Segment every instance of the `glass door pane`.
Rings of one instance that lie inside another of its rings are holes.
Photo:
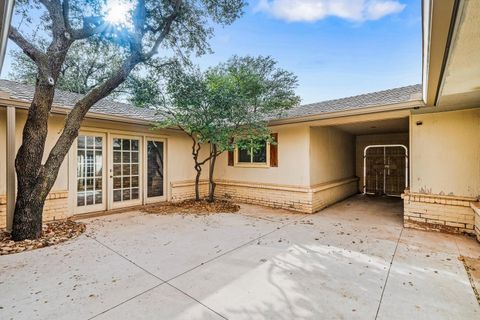
[[[148,141],[147,144],[147,197],[158,197],[164,195],[164,165],[163,142],[155,141]]]
[[[139,139],[133,139],[113,138],[113,202],[119,202],[139,199]]]
[[[77,206],[81,207],[104,203],[103,202],[102,184],[103,158],[103,141],[102,137],[80,135],[77,140]]]

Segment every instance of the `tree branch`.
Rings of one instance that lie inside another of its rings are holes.
[[[73,141],[78,135],[78,131],[82,121],[89,110],[94,104],[105,97],[109,94],[122,83],[123,83],[130,73],[133,68],[139,63],[139,59],[138,55],[131,55],[126,60],[122,66],[110,77],[104,82],[90,91],[77,102],[66,118],[64,128],[60,136],[51,151],[44,166],[44,173],[43,177],[49,186],[53,186],[59,168]]]
[[[83,20],[83,28],[81,29],[73,29],[70,31],[73,39],[76,40],[80,40],[88,38],[92,36],[105,30],[106,26],[104,23],[99,23],[103,20],[102,19],[101,17],[85,17]],[[93,28],[91,24],[95,25]]]
[[[39,0],[40,3],[44,5],[48,12],[52,23],[52,30],[53,38],[57,39],[64,36],[65,29],[64,12],[61,3],[57,0]],[[55,40],[51,43],[55,43]]]
[[[67,32],[71,33],[71,29],[72,30],[69,18],[70,9],[70,5],[69,0],[63,0],[62,5],[63,16],[65,27],[67,31]]]
[[[15,27],[11,26],[9,32],[9,38],[17,44],[29,58],[31,58],[38,65],[44,63],[47,58],[46,54],[41,51],[32,44],[26,40],[23,36]]]
[[[162,29],[162,31],[155,41],[154,44],[149,52],[144,55],[144,59],[146,60],[150,58],[155,54],[156,54],[160,45],[166,37],[170,32],[170,31],[172,24],[180,13],[180,8],[182,4],[182,0],[175,0],[174,11],[169,15],[165,18],[165,20],[159,28],[158,31]]]

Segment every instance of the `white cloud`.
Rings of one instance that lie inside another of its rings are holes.
[[[406,6],[397,0],[260,0],[255,10],[265,12],[277,18],[288,21],[294,22],[299,21],[314,22],[332,16],[355,22],[361,22],[369,20],[377,20],[388,15],[401,12]]]

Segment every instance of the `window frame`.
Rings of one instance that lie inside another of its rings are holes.
[[[258,168],[270,168],[270,142],[266,142],[266,162],[253,162],[253,152],[250,156],[251,158],[251,162],[239,162],[238,160],[239,152],[239,148],[235,146],[234,153],[234,167]]]

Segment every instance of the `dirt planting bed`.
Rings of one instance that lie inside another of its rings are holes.
[[[44,224],[42,234],[39,239],[34,240],[12,241],[9,233],[5,232],[4,230],[0,230],[0,255],[4,255],[27,251],[57,244],[76,237],[83,233],[86,228],[85,224],[66,219],[68,220],[64,220],[54,221]]]
[[[173,203],[172,202],[155,204],[156,205],[150,205],[144,208],[143,207],[143,211],[153,214],[197,214],[228,213],[233,213],[239,211],[240,206],[230,201],[226,200],[216,200],[213,202],[209,202],[203,199],[199,201],[191,200],[186,200],[181,202]]]

